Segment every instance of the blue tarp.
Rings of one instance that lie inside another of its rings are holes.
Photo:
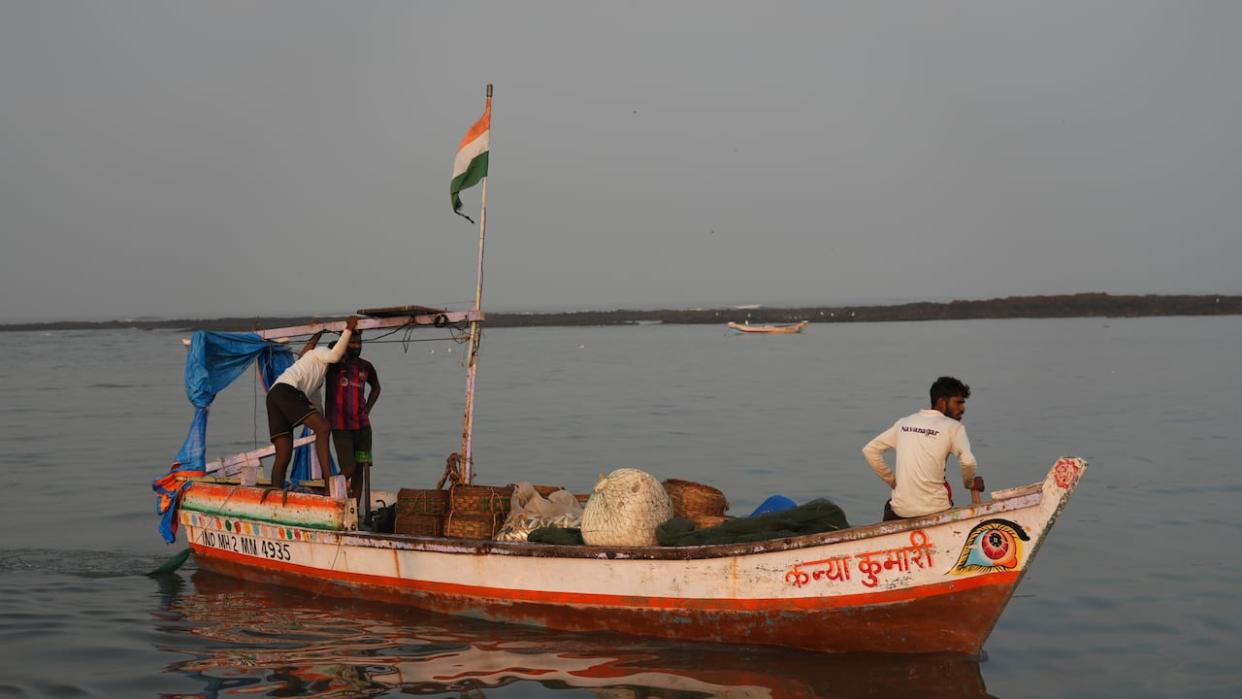
[[[768,498],[755,509],[749,516],[754,517],[769,513],[787,511],[797,507],[797,503],[788,497],[781,495],[773,495]]]
[[[193,334],[185,368],[185,385],[187,397],[196,410],[187,436],[168,474],[153,482],[153,490],[158,494],[157,513],[161,515],[159,531],[167,543],[175,542],[177,525],[175,514],[177,500],[190,481],[177,481],[176,476],[202,475],[205,470],[205,448],[208,411],[217,394],[239,377],[256,360],[266,389],[270,388],[279,375],[295,361],[293,353],[286,347],[265,340],[255,333],[231,333],[198,331]],[[310,445],[296,449],[290,473],[291,480],[307,480],[310,476]],[[335,473],[334,464],[329,464],[330,473]]]
[[[185,385],[188,399],[193,406],[201,408],[208,407],[219,393],[243,373],[258,356],[266,355],[269,364],[282,354],[286,359],[285,368],[293,363],[293,354],[288,348],[267,341],[254,333],[233,333],[198,331],[193,334],[185,368]],[[270,383],[265,376],[265,384]]]

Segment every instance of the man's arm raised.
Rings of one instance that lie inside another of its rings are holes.
[[[346,326],[338,340],[325,359],[329,364],[338,362],[344,355],[353,332],[356,328],[359,318],[358,316],[352,315],[347,318]]]

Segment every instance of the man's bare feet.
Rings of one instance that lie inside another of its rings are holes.
[[[272,493],[278,491],[282,493],[281,503],[282,507],[287,505],[289,491],[275,486],[268,486],[263,489],[259,503],[263,504]]]

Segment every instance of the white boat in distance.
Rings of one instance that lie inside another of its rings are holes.
[[[796,323],[779,325],[752,325],[748,323],[741,324],[734,322],[728,322],[727,327],[736,332],[744,334],[789,334],[800,333],[809,325],[809,321],[804,320]]]

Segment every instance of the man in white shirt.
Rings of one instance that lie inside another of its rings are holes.
[[[299,359],[279,376],[268,392],[266,402],[271,440],[275,448],[275,456],[271,478],[272,488],[284,488],[286,469],[292,457],[293,443],[292,430],[302,423],[311,428],[315,435],[315,450],[319,462],[326,472],[331,462],[329,455],[330,425],[317,406],[322,404],[318,397],[329,365],[337,362],[343,357],[359,318],[350,315],[340,338],[332,349],[316,347],[323,331],[315,333],[308,341],[299,355]]]
[[[970,387],[953,377],[941,376],[930,388],[931,407],[900,419],[891,427],[869,442],[861,451],[871,467],[892,489],[892,494],[884,509],[884,520],[911,518],[946,510],[953,506],[951,489],[945,477],[948,454],[957,455],[965,487],[969,490],[983,491],[983,479],[974,477],[977,465],[961,421],[970,392]],[[896,448],[895,472],[888,467],[883,457],[885,451]]]

